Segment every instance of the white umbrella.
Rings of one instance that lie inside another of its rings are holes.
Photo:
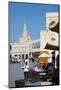
[[[39,54],[38,58],[49,58],[50,57],[49,54],[46,54],[44,53],[40,55]]]

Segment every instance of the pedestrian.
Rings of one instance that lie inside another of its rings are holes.
[[[27,58],[25,59],[24,70],[24,78],[26,81],[28,77],[29,67],[29,59]]]

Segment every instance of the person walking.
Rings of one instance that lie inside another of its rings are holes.
[[[29,59],[27,58],[25,59],[24,70],[24,78],[26,81],[28,77],[29,67]]]

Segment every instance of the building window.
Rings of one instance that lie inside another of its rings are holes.
[[[24,54],[22,54],[22,59],[24,59]]]
[[[12,46],[10,44],[10,50],[12,50]]]
[[[55,38],[51,38],[52,41],[55,41]]]
[[[15,57],[17,56],[16,54]]]
[[[12,59],[12,55],[10,55],[10,59]]]
[[[21,55],[19,55],[19,59],[21,59]]]
[[[28,59],[28,54],[26,54],[26,59]]]
[[[52,22],[48,25],[51,26],[55,24],[55,21],[50,21]]]

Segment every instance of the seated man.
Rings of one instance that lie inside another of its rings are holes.
[[[41,72],[45,71],[44,70],[43,66],[40,62],[40,64],[38,64],[34,67],[34,71]]]

